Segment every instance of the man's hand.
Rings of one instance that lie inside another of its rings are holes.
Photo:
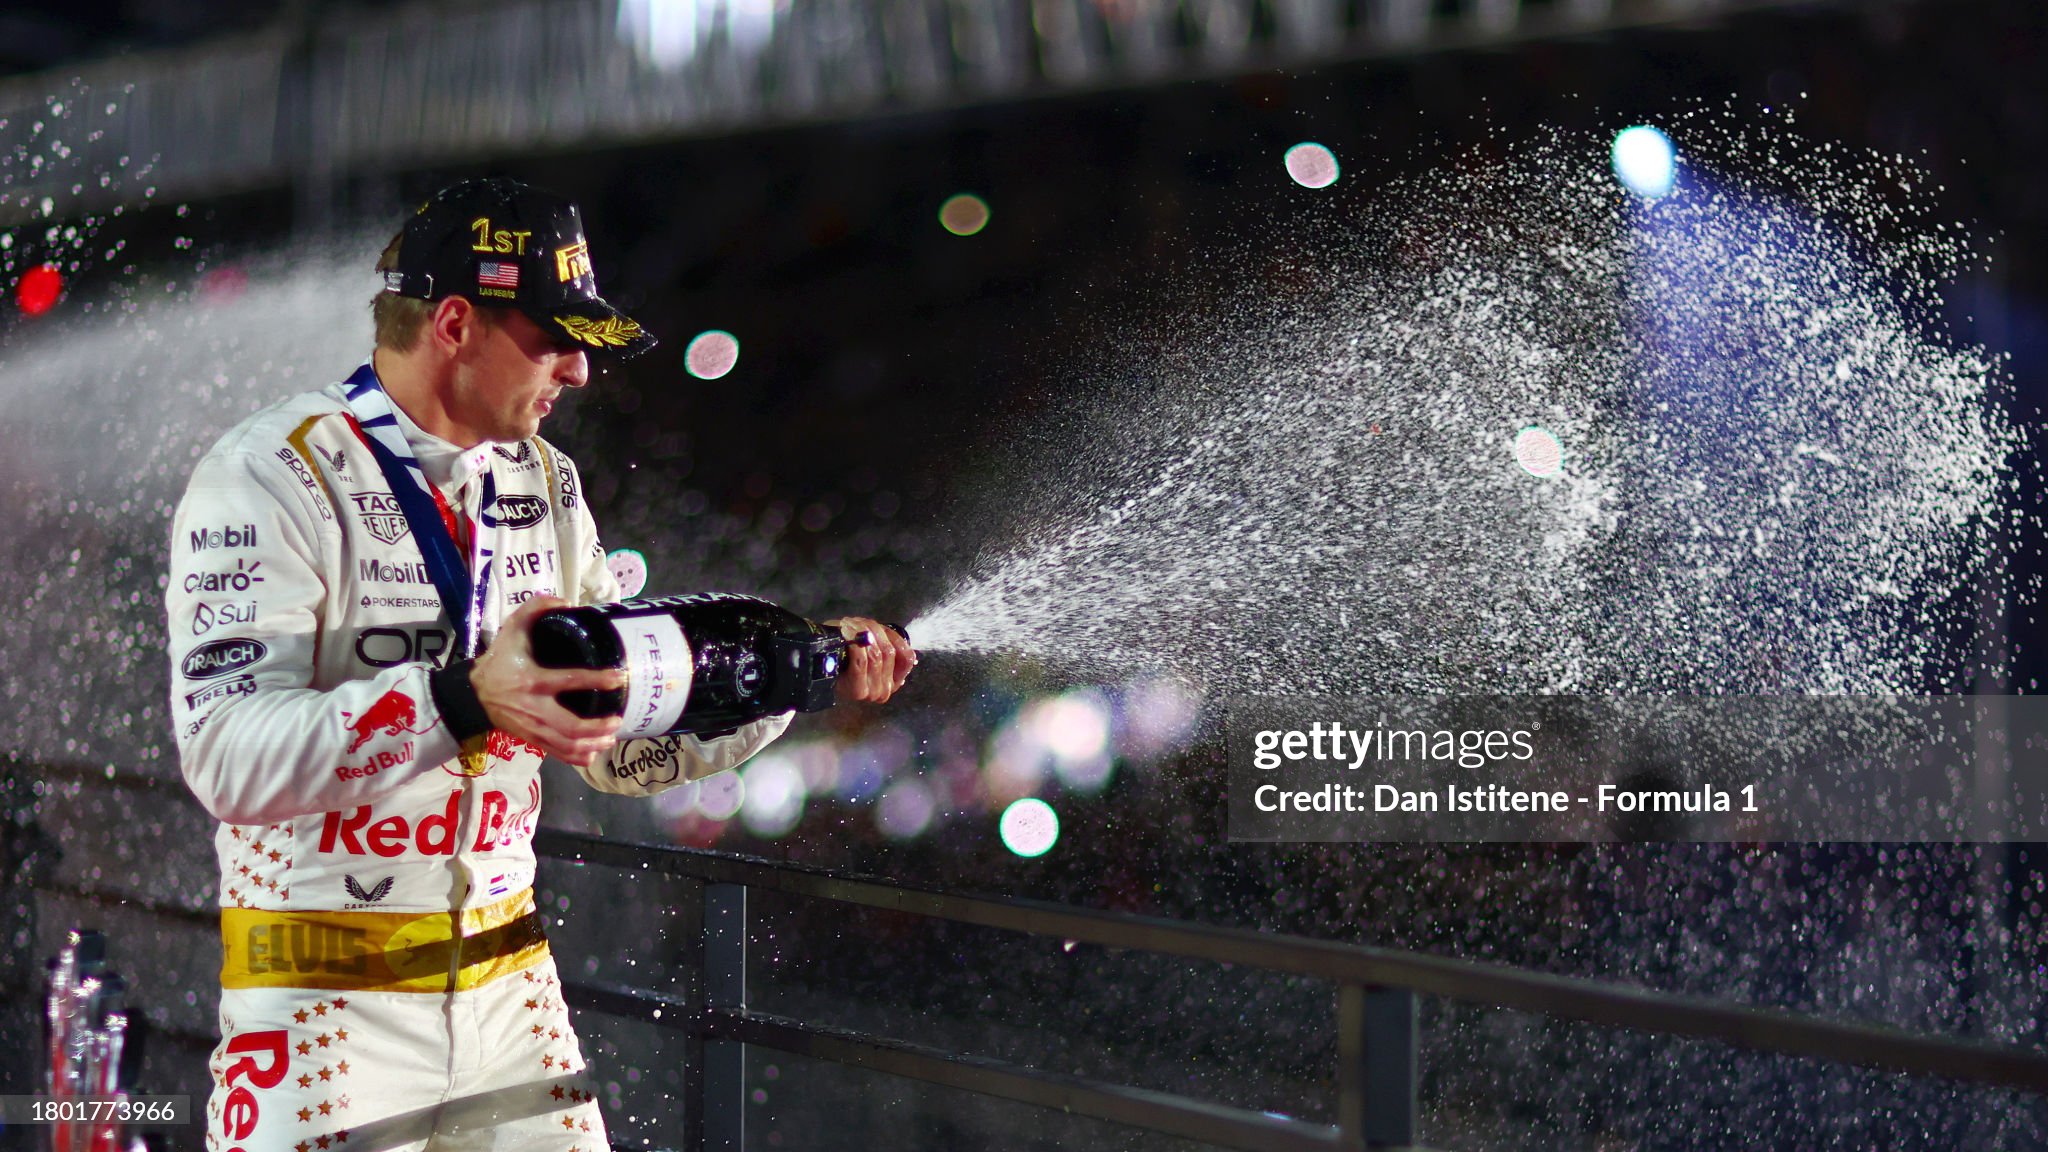
[[[910,643],[900,634],[875,620],[862,617],[845,617],[825,622],[826,627],[837,626],[848,643],[845,663],[835,683],[835,695],[840,702],[883,703],[901,689],[918,658]],[[857,642],[863,631],[869,634],[871,642],[864,646]]]
[[[627,685],[624,669],[549,669],[534,662],[530,636],[534,617],[548,609],[567,606],[567,601],[551,596],[535,596],[508,618],[487,651],[476,659],[469,681],[494,727],[535,744],[554,757],[575,766],[589,768],[613,747],[623,716],[588,719],[576,715],[560,704],[555,695],[564,691],[618,689]]]

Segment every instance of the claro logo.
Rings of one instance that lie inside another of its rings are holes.
[[[267,653],[266,645],[254,640],[241,638],[224,638],[206,642],[193,649],[181,663],[181,672],[187,679],[208,679],[241,670],[261,660]]]

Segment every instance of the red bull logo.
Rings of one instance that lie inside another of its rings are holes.
[[[325,814],[319,842],[319,852],[397,857],[412,851],[422,856],[453,855],[456,849],[463,791],[451,790],[440,812],[417,813],[413,820],[401,814],[379,816],[373,805],[362,805],[349,812],[333,811]],[[507,795],[495,789],[485,792],[480,799],[477,834],[470,850],[480,853],[530,840],[540,799],[539,783],[530,782],[527,807],[516,813],[511,812]]]
[[[261,1113],[261,1103],[252,1089],[270,1089],[282,1082],[289,1068],[288,1033],[280,1029],[234,1036],[225,1046],[223,1057],[241,1057],[226,1066],[222,1083],[229,1089],[222,1108],[220,1120],[222,1135],[238,1144],[247,1140],[257,1127]],[[239,1146],[231,1152],[243,1152]]]
[[[353,754],[377,734],[396,735],[424,731],[414,727],[417,717],[417,707],[414,700],[401,691],[393,689],[382,696],[358,717],[351,718],[349,713],[343,713],[347,728],[355,735],[346,752]]]
[[[344,780],[361,779],[373,776],[380,772],[410,762],[415,756],[415,742],[408,741],[398,750],[375,753],[362,764],[338,766],[335,770],[338,778]]]

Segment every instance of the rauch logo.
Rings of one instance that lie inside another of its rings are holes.
[[[509,528],[520,529],[531,527],[540,523],[547,517],[548,509],[546,501],[539,497],[530,495],[501,495],[496,499],[494,513],[495,523]]]
[[[181,672],[189,679],[208,679],[243,669],[261,660],[267,653],[267,647],[259,641],[243,638],[224,638],[206,642],[193,649],[181,663]]]

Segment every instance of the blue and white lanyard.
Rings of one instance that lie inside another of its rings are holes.
[[[450,528],[454,510],[444,519],[445,499],[432,488],[406,439],[390,400],[370,363],[366,361],[345,383],[346,400],[363,440],[378,464],[406,520],[456,635],[455,649],[465,658],[477,655],[494,554],[483,528],[494,527],[495,477],[490,470],[484,471],[478,518],[471,532],[470,555],[466,564]]]

